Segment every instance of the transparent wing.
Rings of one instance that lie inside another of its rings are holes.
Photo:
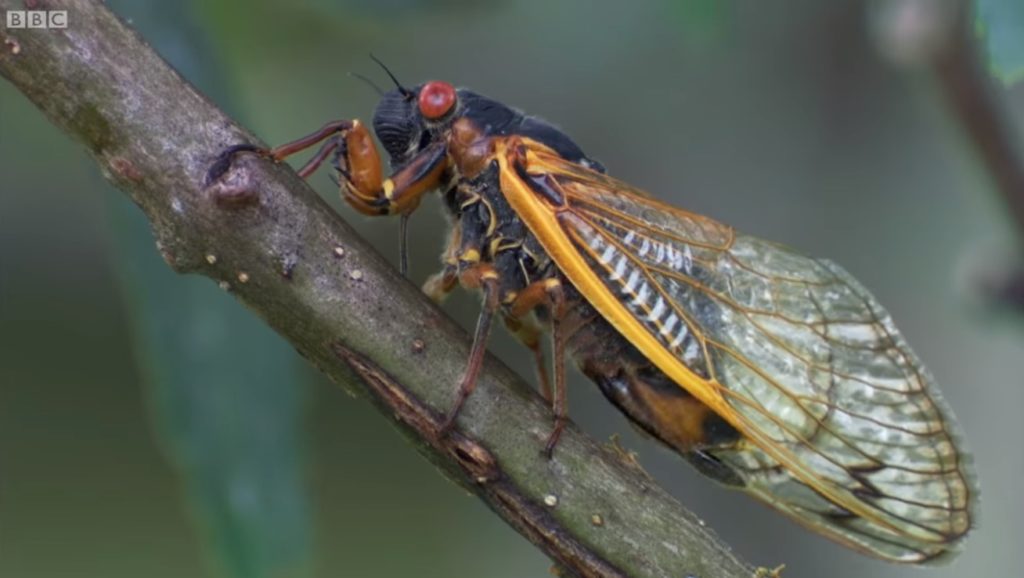
[[[600,280],[600,285],[573,281],[588,299],[603,291],[613,294],[653,337],[709,387],[694,393],[737,427],[749,440],[735,447],[708,450],[743,476],[748,492],[811,527],[854,548],[894,561],[920,563],[947,558],[970,528],[978,486],[952,414],[942,400],[932,378],[898,332],[890,316],[865,288],[834,263],[801,255],[775,244],[735,233],[727,226],[658,202],[616,180],[592,172],[538,149],[527,154],[527,173],[550,175],[566,202],[556,212],[560,231],[576,248]],[[551,255],[560,266],[571,257],[556,251]]]

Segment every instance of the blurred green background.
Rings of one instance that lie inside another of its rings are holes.
[[[879,49],[878,5],[856,1],[767,3],[754,1],[606,2],[367,0],[231,0],[179,2],[121,0],[108,3],[204,92],[270,143],[284,142],[335,118],[370,117],[377,95],[348,71],[387,81],[367,56],[372,50],[409,85],[437,77],[474,89],[557,123],[612,173],[678,205],[840,263],[877,294],[935,375],[969,437],[983,486],[981,523],[955,566],[929,571],[928,576],[1019,576],[1024,565],[1024,449],[1024,328],[1017,313],[987,305],[978,296],[979,279],[1012,265],[1014,232],[988,177],[925,68],[896,64]],[[0,87],[0,577],[354,576],[546,576],[551,563],[476,501],[436,474],[370,407],[330,385],[207,279],[175,277],[162,263],[137,209],[102,180],[91,160],[9,85]],[[920,577],[915,569],[886,565],[835,546],[739,494],[715,487],[673,455],[640,438],[585,378],[571,375],[571,416],[601,440],[618,432],[647,468],[748,560],[761,566],[787,565],[786,577]],[[412,276],[419,281],[436,268],[443,240],[441,210],[429,201],[412,221]],[[327,176],[319,173],[311,182],[387,256],[397,260],[397,222],[362,218],[341,205]],[[998,89],[1014,126],[1024,132],[1024,84]],[[491,350],[530,376],[530,357],[502,333]],[[459,292],[447,307],[468,328],[476,318],[477,298]]]

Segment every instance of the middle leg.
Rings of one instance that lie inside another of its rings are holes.
[[[554,425],[546,443],[543,453],[550,459],[567,422],[567,390],[565,364],[565,338],[562,321],[565,316],[565,298],[563,284],[556,276],[533,282],[522,290],[507,307],[507,315],[514,319],[521,319],[539,307],[547,307],[551,322],[552,330],[553,384],[547,384],[547,380],[542,378],[541,382],[546,398],[551,405],[554,416]]]

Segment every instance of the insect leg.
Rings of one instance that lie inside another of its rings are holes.
[[[448,265],[441,271],[432,275],[427,279],[422,288],[423,292],[434,301],[439,304],[443,302],[458,283],[458,275],[454,266]]]
[[[549,279],[549,297],[551,305],[553,357],[554,367],[554,395],[553,409],[555,420],[554,426],[548,438],[544,451],[545,456],[550,459],[566,424],[567,418],[567,390],[565,366],[565,337],[563,333],[562,321],[565,316],[565,300],[563,288],[560,281],[556,279]]]
[[[301,178],[305,179],[315,172],[323,162],[333,152],[339,147],[340,143],[339,139],[335,137],[326,141],[312,158],[296,172]]]
[[[337,158],[337,167],[343,179],[342,196],[356,210],[368,215],[384,215],[407,214],[416,209],[423,194],[438,187],[447,164],[446,144],[442,142],[437,142],[424,148],[399,170],[386,179],[382,178],[381,161],[375,145],[369,132],[364,125],[358,123],[344,134],[344,141]]]
[[[323,141],[339,134],[350,128],[359,121],[337,120],[327,123],[315,132],[285,144],[269,149],[249,144],[238,144],[229,147],[222,152],[211,166],[207,173],[206,182],[211,183],[217,180],[229,169],[234,158],[238,154],[244,152],[250,152],[278,162],[293,154],[309,148]],[[322,148],[314,158],[320,158],[303,177],[308,176],[326,157],[330,150],[326,151]],[[302,168],[309,168],[312,161]]]
[[[484,260],[484,233],[486,229],[482,220],[482,211],[476,210],[465,211],[459,222],[459,230],[450,237],[446,258],[451,264],[451,270],[457,273],[457,278],[460,284],[467,289],[482,289],[484,294],[483,307],[479,317],[466,369],[460,384],[456,400],[441,427],[442,435],[451,428],[462,405],[475,388],[478,374],[483,361],[490,330],[494,316],[500,307],[501,279],[498,271],[491,262]],[[466,202],[469,207],[481,201],[480,196],[473,195]],[[442,287],[445,282],[443,275],[441,279]]]
[[[405,278],[408,274],[408,222],[412,212],[405,212],[400,216],[399,235],[400,250],[399,259],[399,267],[401,275]]]
[[[475,388],[484,357],[494,315],[499,307],[499,278],[491,264],[478,263],[460,273],[459,278],[461,283],[468,288],[481,288],[484,292],[484,303],[477,324],[467,366],[461,379],[455,402],[444,419],[440,427],[440,433],[443,435],[450,431],[464,403]]]
[[[567,394],[565,370],[565,339],[561,322],[565,314],[565,302],[564,291],[560,280],[553,277],[532,283],[522,290],[508,308],[508,315],[515,319],[522,318],[538,306],[545,305],[549,306],[552,323],[552,345],[554,368],[554,376],[553,391],[546,379],[542,379],[545,397],[551,403],[555,419],[554,426],[545,445],[544,454],[550,458],[564,428],[567,417]],[[544,363],[541,356],[538,363]]]
[[[333,152],[344,183],[342,194],[344,199],[358,211],[370,215],[408,214],[416,208],[423,193],[437,187],[444,169],[447,165],[447,146],[442,141],[428,146],[388,179],[383,179],[382,162],[369,130],[359,120],[338,120],[327,123],[315,132],[290,142],[268,149],[249,144],[232,145],[220,154],[207,173],[207,183],[215,181],[228,170],[235,155],[244,152],[250,152],[277,162],[326,140],[331,139],[299,170],[300,176],[307,177]]]
[[[458,282],[458,255],[462,240],[462,227],[452,227],[442,259],[444,266],[442,270],[430,276],[423,285],[422,291],[437,303],[441,304],[454,289]]]
[[[358,121],[342,120],[328,122],[316,131],[310,134],[268,150],[264,149],[256,152],[275,161],[280,161],[294,154],[307,149],[335,135],[343,133],[358,125]]]

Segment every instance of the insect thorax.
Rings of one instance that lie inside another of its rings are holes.
[[[582,372],[597,384],[606,397],[626,413],[649,434],[683,454],[704,473],[721,482],[734,485],[740,483],[738,477],[709,454],[697,450],[732,446],[740,435],[728,423],[670,379],[601,316],[568,281],[502,194],[497,163],[493,163],[474,179],[456,179],[445,195],[446,205],[453,218],[456,233],[452,238],[459,246],[448,250],[458,268],[470,266],[473,259],[458,258],[470,256],[493,266],[499,277],[501,303],[508,305],[520,291],[535,282],[554,277],[562,283],[566,304],[561,322],[567,351]],[[535,311],[537,320],[546,326],[551,323],[550,312],[542,305]],[[679,425],[671,430],[653,430],[646,424],[673,423]]]

